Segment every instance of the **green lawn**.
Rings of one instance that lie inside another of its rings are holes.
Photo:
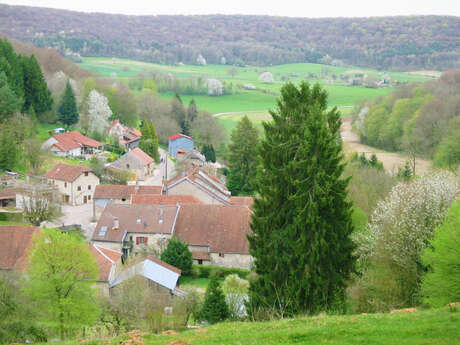
[[[460,344],[460,311],[451,311],[447,308],[421,311],[416,313],[371,314],[336,316],[329,316],[323,315],[311,317],[303,317],[266,322],[230,322],[222,323],[197,330],[189,330],[172,335],[149,335],[143,338],[146,345],[180,344],[208,345],[221,344],[267,345],[292,344],[365,345],[447,345]],[[127,344],[128,335],[109,340],[102,340],[106,344]],[[93,341],[90,344],[98,344],[103,342]],[[66,342],[66,344],[72,344],[77,342]]]
[[[169,73],[180,78],[194,77],[209,78],[216,78],[236,86],[238,84],[243,85],[249,83],[253,84],[258,89],[250,91],[234,88],[234,94],[217,97],[204,95],[180,95],[186,105],[193,97],[199,108],[214,113],[244,111],[266,111],[273,108],[276,104],[276,99],[283,84],[287,81],[298,83],[306,78],[309,73],[314,73],[318,77],[310,78],[310,82],[320,82],[329,94],[329,104],[335,106],[352,105],[364,98],[375,98],[390,92],[393,88],[372,89],[354,86],[346,86],[343,81],[337,80],[332,84],[326,83],[325,77],[320,80],[321,72],[325,69],[336,75],[358,72],[376,76],[382,75],[383,71],[372,70],[353,67],[338,67],[307,63],[289,64],[275,66],[259,67],[250,66],[244,67],[235,67],[238,73],[232,77],[228,72],[232,66],[224,65],[208,65],[204,66],[188,65],[178,66],[154,64],[124,59],[99,58],[83,58],[83,62],[78,65],[82,67],[88,69],[98,75],[109,76],[126,81],[130,78],[134,78],[140,71],[151,70]],[[410,82],[424,81],[429,78],[414,74],[402,72],[387,72],[393,81]],[[266,84],[258,81],[259,75],[265,71],[271,71],[275,79],[274,83]],[[162,98],[169,99],[173,97],[173,93],[161,93]]]
[[[183,288],[190,287],[202,289],[206,289],[210,281],[210,278],[198,278],[188,277],[182,276],[184,277],[180,277],[180,287]]]

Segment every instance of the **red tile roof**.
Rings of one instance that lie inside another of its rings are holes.
[[[181,270],[159,259],[152,256],[149,256],[144,259],[145,260],[150,260],[165,268],[170,270],[176,273],[181,274]]]
[[[181,206],[174,233],[178,238],[190,245],[203,246],[209,246],[211,252],[249,254],[249,244],[246,236],[250,231],[250,211],[247,207],[243,206],[205,205],[195,205],[190,204]]]
[[[0,189],[0,200],[9,199],[15,199],[16,197],[16,191],[18,191],[14,188],[6,188],[4,189]]]
[[[72,182],[78,178],[82,174],[86,172],[93,172],[90,168],[80,165],[72,165],[60,163],[56,165],[47,172],[44,176],[45,177],[50,179],[54,179],[63,181]]]
[[[104,145],[97,141],[85,136],[77,131],[71,131],[71,132],[56,134],[52,136],[57,142],[55,145],[62,151],[67,151],[78,148],[86,146],[87,147],[94,147],[94,148]]]
[[[97,185],[95,190],[94,197],[96,199],[130,199],[132,195],[141,195],[145,194],[150,195],[157,194],[161,194],[162,190],[162,186],[149,186],[119,185]]]
[[[254,198],[253,197],[245,196],[232,196],[230,199],[230,203],[233,205],[246,206],[250,208],[251,208],[254,202]]]
[[[102,213],[92,237],[92,241],[98,241],[121,242],[127,232],[134,233],[145,233],[172,234],[174,222],[175,222],[178,209],[178,206],[156,205],[130,205],[108,204]],[[115,219],[118,219],[119,225],[118,229],[113,229]],[[100,232],[105,227],[105,231]]]
[[[128,154],[130,154],[134,156],[138,159],[145,165],[146,165],[150,164],[154,162],[154,159],[147,154],[142,150],[139,148],[137,147],[127,153]]]
[[[95,258],[99,269],[99,276],[98,281],[109,281],[111,272],[115,265],[120,259],[122,255],[121,253],[108,249],[93,244],[89,245],[89,249]]]
[[[194,204],[201,204],[203,203],[192,195],[175,195],[143,194],[138,195],[133,195],[131,203],[134,204],[156,204],[161,205]]]
[[[26,268],[28,259],[28,252],[33,242],[34,235],[38,235],[40,230],[38,227],[28,226],[0,226],[0,269],[6,269],[23,270]]]
[[[119,125],[117,124],[121,124],[120,123],[118,119],[116,119],[112,121],[112,122],[109,126],[108,125],[107,132],[111,133],[110,132],[114,126]]]
[[[169,137],[169,140],[175,140],[182,137],[187,138],[193,140],[193,138],[189,136],[179,133],[172,135]]]

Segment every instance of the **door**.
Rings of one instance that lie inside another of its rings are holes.
[[[87,202],[87,196],[84,196],[83,201],[86,205]]]

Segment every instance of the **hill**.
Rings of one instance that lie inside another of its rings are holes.
[[[458,311],[443,308],[413,313],[371,314],[364,315],[326,316],[304,317],[266,322],[226,322],[202,329],[185,331],[178,334],[168,335],[151,335],[144,337],[143,342],[139,342],[140,338],[135,336],[136,332],[109,341],[103,340],[103,344],[143,344],[152,345],[159,344],[196,345],[219,344],[316,344],[328,344],[332,345],[349,344],[398,345],[402,343],[408,345],[435,344],[439,345],[456,344],[460,342],[458,327],[460,320],[460,315]],[[96,340],[88,344],[99,344]]]
[[[49,46],[57,48],[60,52],[72,55],[120,57],[167,64],[184,63],[197,63],[197,58],[200,54],[211,64],[264,65],[303,62],[342,64],[397,70],[436,69],[443,70],[460,67],[460,37],[460,18],[447,16],[425,16],[354,18],[333,18],[315,19],[260,16],[224,15],[206,15],[184,16],[175,15],[147,16],[134,16],[94,13],[84,13],[62,10],[32,7],[0,5],[0,31],[16,39],[33,42],[39,46]]]

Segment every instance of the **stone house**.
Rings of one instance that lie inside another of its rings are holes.
[[[5,189],[0,189],[0,207],[15,207],[16,205],[16,192],[17,192],[15,188],[3,188]]]
[[[110,204],[105,208],[98,222],[91,241],[100,246],[127,253],[151,246],[158,252],[162,252],[165,248],[169,239],[174,236],[188,244],[196,264],[213,265],[228,267],[250,268],[252,264],[252,258],[249,254],[249,246],[246,236],[250,231],[250,209],[245,206],[234,206],[191,204],[180,204],[174,206],[162,205],[124,205]]]
[[[119,140],[120,145],[124,147],[129,150],[135,148],[139,146],[139,142],[142,136],[142,134],[138,129],[132,128],[127,127],[120,123],[118,119],[115,119],[109,126],[107,130],[109,135],[117,137]]]
[[[135,175],[135,180],[143,180],[150,176],[154,175],[155,168],[155,164],[153,158],[148,155],[143,151],[137,147],[126,153],[110,165],[111,168],[118,170],[126,171],[131,173]]]
[[[90,168],[80,165],[57,164],[44,175],[48,183],[56,186],[60,195],[62,195],[62,202],[72,205],[79,205],[89,203],[92,201],[93,195],[96,187],[100,182],[99,177],[92,172]]]
[[[178,150],[186,150],[184,151],[193,150],[194,148],[194,141],[192,137],[182,134],[178,133],[170,136],[168,142],[168,151],[171,156],[176,157],[178,152]]]
[[[56,156],[61,156],[84,157],[88,159],[96,153],[98,149],[102,149],[103,144],[84,135],[77,131],[71,131],[71,132],[55,134],[44,142],[41,146],[42,150],[48,150]]]
[[[96,260],[97,265],[99,270],[98,274],[98,278],[93,287],[99,288],[102,293],[106,296],[110,295],[109,294],[109,288],[110,284],[115,278],[115,274],[121,266],[121,261],[122,253],[105,248],[92,244],[88,245],[90,251]]]
[[[206,172],[199,167],[195,167],[186,172],[180,174],[167,182],[165,189],[165,195],[192,195],[203,203],[206,204],[231,205],[230,192],[224,184],[215,176]]]

